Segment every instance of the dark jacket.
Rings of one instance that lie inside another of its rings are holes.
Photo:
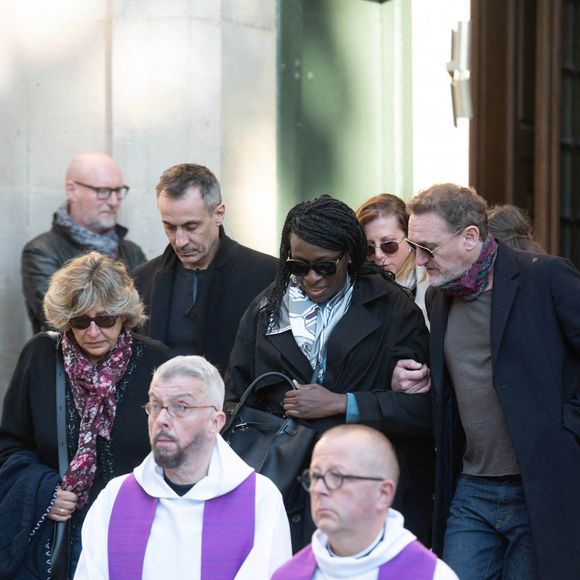
[[[69,260],[93,249],[89,247],[81,245],[72,239],[66,229],[57,224],[54,216],[51,230],[41,234],[30,241],[24,247],[21,258],[21,265],[22,285],[28,314],[31,321],[34,333],[47,329],[43,311],[43,299],[49,285],[49,278]],[[130,241],[124,239],[128,230],[122,226],[117,225],[116,230],[119,237],[118,259],[123,262],[129,272],[145,261],[146,257],[138,245]]]
[[[19,461],[23,472],[37,477],[38,487],[32,487],[27,493],[27,498],[35,500],[33,514],[29,503],[21,506],[22,513],[13,536],[17,550],[0,534],[0,542],[8,542],[0,546],[0,560],[4,551],[9,551],[14,559],[15,550],[20,557],[33,558],[44,551],[35,542],[51,537],[54,523],[43,517],[50,504],[45,499],[51,495],[50,484],[58,480],[58,456],[56,430],[55,368],[56,364],[55,341],[45,332],[36,335],[24,346],[4,399],[2,418],[0,424],[0,468],[3,475],[6,471],[8,460]],[[156,341],[134,334],[132,355],[125,375],[117,385],[116,392],[117,408],[110,441],[97,438],[97,470],[88,505],[74,513],[70,523],[74,530],[81,525],[87,510],[98,494],[112,478],[131,471],[150,451],[146,414],[141,407],[148,399],[148,390],[153,370],[169,358],[168,348]],[[77,448],[80,419],[66,379],[66,406],[68,455],[71,460]],[[36,532],[29,552],[22,551],[21,538],[28,538],[37,523],[43,521]],[[45,562],[29,561],[24,568],[39,570],[39,577],[46,577]],[[15,508],[3,501],[0,505],[0,521],[4,521]],[[19,486],[18,471],[12,466],[11,471],[14,484]],[[10,568],[18,567],[15,561],[11,561]],[[33,573],[19,577],[35,578]]]
[[[521,471],[537,560],[542,578],[563,580],[577,578],[580,567],[580,382],[580,274],[568,261],[560,258],[515,251],[500,243],[493,274],[491,314],[491,337],[493,381],[512,439]],[[461,471],[465,439],[458,413],[454,392],[444,361],[444,339],[451,300],[441,291],[431,288],[427,294],[431,325],[431,369],[437,409],[436,426],[437,467],[433,543],[437,553],[442,554],[445,526],[458,475]]]
[[[405,515],[407,526],[429,544],[432,503],[434,456],[431,428],[431,400],[429,394],[408,394],[393,392],[391,388],[392,373],[397,360],[411,358],[423,363],[428,361],[428,334],[422,313],[406,292],[393,282],[384,280],[380,275],[369,275],[356,280],[349,309],[332,331],[327,343],[327,365],[323,385],[334,392],[354,394],[360,413],[360,423],[376,428],[388,436],[397,450],[401,466],[401,476],[396,507]],[[263,315],[258,309],[263,293],[250,306],[242,319],[226,376],[226,400],[238,400],[245,389],[255,378],[266,372],[278,371],[302,383],[311,383],[312,369],[290,331],[266,336],[263,329]],[[288,388],[285,384],[265,382],[250,405],[277,414],[282,414],[281,401]],[[308,421],[320,433],[335,425],[346,422],[344,415]]]
[[[47,577],[48,548],[51,544],[54,523],[46,519],[47,509],[53,502],[59,479],[59,473],[40,463],[35,452],[21,451],[11,454],[0,468],[0,536],[0,578],[6,580],[10,579],[27,580]]]
[[[200,315],[199,322],[201,327],[199,333],[204,342],[196,347],[192,345],[192,354],[204,356],[223,373],[226,367],[235,338],[241,316],[253,298],[274,279],[277,267],[277,260],[271,256],[255,251],[240,244],[226,236],[220,227],[220,241],[218,250],[207,271],[207,276],[195,306]],[[137,288],[144,302],[149,319],[141,330],[145,334],[163,342],[167,342],[170,313],[170,302],[172,296],[175,272],[180,261],[169,244],[164,253],[139,267],[133,274]]]

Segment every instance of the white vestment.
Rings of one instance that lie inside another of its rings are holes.
[[[194,485],[185,495],[180,496],[165,482],[162,469],[154,462],[153,455],[149,454],[133,472],[137,481],[149,496],[159,498],[145,554],[142,580],[158,580],[163,578],[196,580],[200,578],[202,523],[205,501],[229,492],[246,479],[253,470],[218,436],[211,458],[207,476]],[[281,494],[273,483],[264,476],[256,474],[255,526],[254,545],[235,578],[239,580],[267,579],[282,564],[291,558],[292,554],[289,526]],[[82,552],[74,578],[78,580],[108,580],[108,529],[110,516],[118,492],[127,474],[112,480],[100,494],[91,507],[84,522],[82,532]]]
[[[317,567],[313,580],[336,580],[340,579],[359,580],[377,580],[379,568],[382,564],[391,560],[416,538],[411,532],[404,528],[404,518],[399,512],[391,508],[388,513],[384,530],[378,535],[383,537],[369,553],[365,555],[369,548],[363,550],[361,554],[348,557],[341,557],[331,554],[328,548],[328,538],[321,530],[316,530],[312,538],[312,549],[317,563]],[[432,580],[459,580],[456,575],[447,564],[438,558]],[[415,580],[411,578],[399,580]]]

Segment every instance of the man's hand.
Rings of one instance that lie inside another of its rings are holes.
[[[347,396],[344,394],[338,394],[333,392],[318,384],[301,384],[294,380],[297,389],[286,392],[283,404],[286,415],[290,417],[304,419],[316,419],[345,413],[347,405]]]
[[[425,393],[429,391],[431,386],[430,373],[430,369],[426,364],[422,364],[411,359],[403,359],[398,361],[393,371],[391,386],[393,391],[411,394]]]

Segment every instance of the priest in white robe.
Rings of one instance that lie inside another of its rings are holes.
[[[112,480],[95,501],[85,520],[82,532],[83,548],[74,580],[114,580],[137,577],[146,580],[164,578],[213,579],[266,579],[292,555],[289,528],[281,494],[270,480],[256,473],[231,450],[218,433],[226,420],[222,410],[224,395],[223,382],[217,370],[201,356],[174,357],[158,368],[153,377],[145,410],[149,416],[148,422],[152,453],[130,474]]]
[[[301,479],[303,485],[310,492],[312,515],[317,528],[312,537],[312,543],[299,552],[273,575],[273,580],[333,580],[337,579],[360,580],[458,580],[457,576],[447,565],[421,544],[413,534],[404,528],[404,517],[398,512],[390,508],[395,494],[399,473],[399,467],[394,449],[385,436],[377,430],[357,423],[335,427],[325,432],[314,448],[310,468],[303,473]]]

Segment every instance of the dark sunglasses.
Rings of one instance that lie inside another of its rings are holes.
[[[78,316],[80,317],[71,318],[69,321],[71,327],[75,329],[87,329],[93,321],[100,328],[110,328],[114,326],[119,316],[120,315],[101,315],[94,317],[89,317],[88,315]]]
[[[412,241],[407,238],[404,239],[410,247],[417,252],[417,249],[421,251],[430,259],[434,259],[436,252],[453,239],[463,232],[468,226],[466,226],[459,229],[446,240],[441,243],[434,248],[430,248]]]
[[[336,260],[320,260],[310,263],[290,258],[286,259],[286,265],[289,272],[296,276],[302,277],[307,275],[310,270],[313,270],[321,276],[328,277],[336,274],[338,265],[344,256],[342,253]]]
[[[387,240],[389,241],[384,241],[378,244],[368,244],[367,249],[367,257],[375,257],[376,249],[380,249],[384,254],[392,254],[396,253],[399,249],[400,241],[392,240]]]

